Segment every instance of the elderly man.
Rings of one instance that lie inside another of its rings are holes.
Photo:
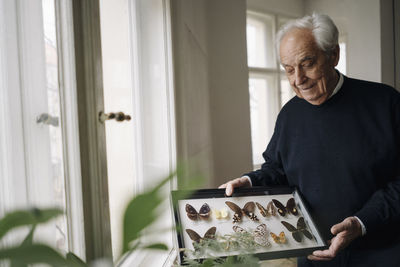
[[[298,259],[299,266],[400,266],[400,93],[386,85],[353,79],[344,76],[335,69],[339,59],[338,32],[336,27],[328,16],[315,14],[287,23],[278,34],[277,42],[281,63],[296,96],[285,105],[278,116],[273,136],[263,156],[266,161],[259,170],[251,172],[220,186],[226,189],[226,194],[231,195],[235,187],[247,186],[294,185],[300,189],[324,237],[329,240],[329,249],[322,251],[316,251],[307,257]]]

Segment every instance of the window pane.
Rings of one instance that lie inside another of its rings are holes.
[[[250,74],[249,85],[250,104],[251,126],[253,161],[253,165],[256,166],[264,162],[262,155],[273,133],[276,117],[279,109],[278,104],[278,98],[276,80],[273,75],[269,75],[261,76],[263,75]]]
[[[274,22],[273,17],[265,15],[258,15],[252,13],[248,13],[247,22],[247,40],[248,62],[249,67],[275,68],[275,60],[273,47],[274,45],[273,39],[274,29]]]
[[[344,41],[339,41],[340,52],[340,56],[338,64],[336,67],[341,73],[345,75],[346,73],[346,42]]]
[[[278,19],[277,31],[286,23],[290,21],[291,20],[293,19],[287,17],[281,16],[279,16]],[[284,69],[280,63],[279,66],[280,70],[284,70]],[[280,60],[278,57],[278,61]],[[277,57],[279,56],[278,54]]]
[[[124,0],[100,0],[100,7],[101,38],[102,46],[103,75],[104,89],[104,109],[106,113],[113,112],[121,112],[132,116],[132,120],[119,122],[112,120],[106,121],[105,125],[106,135],[107,163],[109,194],[110,216],[111,234],[113,255],[115,260],[121,253],[122,249],[122,239],[123,213],[129,200],[133,197],[135,188],[135,172],[134,133],[133,125],[134,127],[135,116],[133,116],[132,75],[132,66],[130,50],[129,13],[129,2]]]
[[[296,95],[292,88],[291,88],[290,84],[288,80],[284,74],[282,74],[281,77],[281,107],[282,107],[292,98]]]
[[[54,198],[52,204],[65,210],[66,210],[66,205],[64,173],[64,169],[62,129],[60,109],[60,97],[58,75],[58,61],[55,16],[55,5],[54,0],[42,0],[43,17],[44,35],[47,88],[47,94],[49,121],[50,152],[51,160],[53,182]],[[67,239],[68,237],[66,215],[57,217],[55,221],[55,244],[57,248],[64,251],[68,251],[68,244]]]

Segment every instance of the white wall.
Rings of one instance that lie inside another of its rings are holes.
[[[242,0],[209,0],[208,5],[208,14],[207,12],[209,35],[208,41],[209,55],[209,91],[210,97],[214,163],[214,186],[226,181],[240,176],[244,173],[252,170],[251,149],[250,115],[248,81],[246,34],[246,2]]]
[[[380,19],[380,2],[376,0],[305,0],[305,13],[310,14],[317,12],[327,14],[334,20],[338,27],[341,34],[344,34],[347,38],[347,76],[380,82],[382,79],[381,44]]]
[[[186,0],[171,0],[172,30],[174,65],[175,83],[176,120],[177,146],[177,152],[178,160],[191,161],[191,172],[200,172],[206,177],[212,177],[213,167],[212,140],[211,133],[210,100],[208,89],[208,60],[206,10],[207,6],[206,1]]]
[[[177,134],[178,158],[192,161],[194,171],[200,171],[209,179],[208,186],[214,187],[228,180],[239,176],[252,169],[249,101],[248,90],[248,79],[246,47],[246,2],[242,0],[173,0],[171,4],[173,35],[176,100]]]
[[[393,6],[394,8],[393,0],[380,0],[380,19],[381,53],[381,81],[394,87],[396,82],[395,75],[395,41],[394,14]]]
[[[299,17],[303,16],[304,12],[304,0],[247,0],[247,7],[248,9],[260,12],[271,12],[276,13],[290,17]]]

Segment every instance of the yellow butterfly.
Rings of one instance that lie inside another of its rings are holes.
[[[279,236],[275,234],[272,232],[270,232],[270,234],[275,243],[282,244],[286,243],[286,238],[284,232],[282,232],[284,231],[280,232]]]
[[[213,213],[216,219],[227,219],[229,215],[229,213],[227,209],[225,208],[221,208],[223,209],[215,209],[214,208]]]

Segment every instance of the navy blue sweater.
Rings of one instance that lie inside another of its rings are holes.
[[[260,170],[245,174],[251,178],[253,186],[266,185],[297,185],[306,201],[325,238],[330,238],[330,227],[349,216],[358,216],[367,228],[367,234],[364,238],[370,237],[374,247],[377,242],[376,238],[383,235],[383,230],[388,231],[392,237],[396,228],[400,228],[400,94],[394,89],[386,85],[358,80],[345,77],[342,88],[333,96],[321,105],[315,106],[296,96],[283,107],[278,117],[272,139],[263,155],[265,161]],[[387,242],[388,236],[383,238]]]

